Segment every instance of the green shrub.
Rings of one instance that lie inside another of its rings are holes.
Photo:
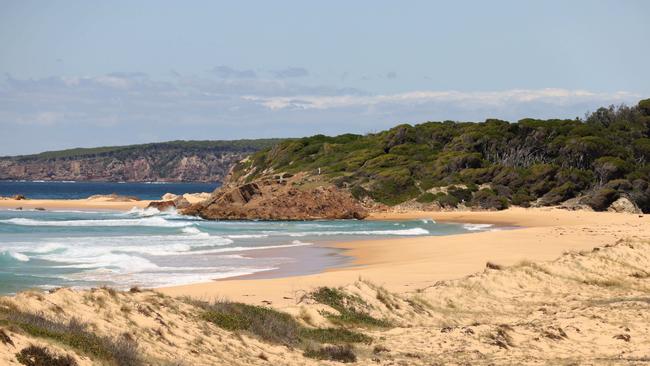
[[[577,190],[576,185],[570,182],[567,182],[562,185],[554,188],[544,195],[541,199],[541,203],[544,205],[556,205],[570,198],[574,197]]]
[[[631,165],[627,162],[617,157],[608,156],[599,158],[595,161],[594,166],[595,171],[599,176],[602,182],[606,182],[610,180],[623,177],[627,172],[631,171]]]
[[[326,346],[315,349],[311,348],[304,352],[304,356],[306,357],[324,360],[338,361],[344,363],[349,363],[356,362],[357,358],[352,347],[349,345],[344,345],[342,346]]]
[[[321,343],[337,344],[348,343],[369,343],[371,338],[363,334],[346,329],[332,328],[308,328],[301,325],[290,315],[270,308],[226,301],[222,301],[210,303],[193,301],[193,304],[203,309],[202,318],[224,329],[231,331],[246,331],[265,341],[290,346],[304,346],[313,341]]]
[[[523,207],[530,207],[530,202],[534,200],[534,198],[526,193],[521,193],[519,192],[512,195],[511,204]]]
[[[318,302],[327,305],[336,310],[340,314],[336,315],[331,314],[327,317],[332,321],[343,324],[351,324],[381,327],[386,327],[391,326],[389,322],[385,320],[374,318],[363,309],[368,305],[362,300],[355,296],[349,295],[335,288],[321,287],[311,293],[311,297]]]
[[[29,334],[36,337],[51,339],[97,359],[109,361],[119,366],[132,366],[141,364],[136,343],[132,340],[121,337],[116,338],[99,336],[91,332],[86,324],[81,322],[74,318],[66,323],[54,322],[39,315],[13,311],[5,315],[8,323],[17,327]]]
[[[450,194],[438,193],[440,194],[435,195],[435,201],[439,203],[441,207],[450,208],[456,208],[460,202],[460,200],[454,196]]]
[[[461,188],[453,186],[448,189],[448,194],[454,197],[460,202],[470,202],[473,196],[472,190],[468,188],[466,189]]]
[[[430,203],[434,201],[435,197],[435,196],[433,193],[429,192],[425,192],[416,199],[417,202],[424,203]]]
[[[609,188],[602,188],[594,192],[583,198],[583,202],[591,207],[597,211],[603,211],[607,209],[612,202],[619,198],[619,194],[616,190]]]
[[[494,191],[490,189],[485,188],[475,193],[471,203],[475,207],[479,207],[483,209],[493,209],[500,210],[508,208],[508,202],[506,198],[497,195]]]

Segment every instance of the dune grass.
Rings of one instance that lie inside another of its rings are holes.
[[[387,320],[375,318],[363,309],[369,307],[362,299],[357,296],[347,294],[340,290],[335,288],[325,287],[321,287],[311,293],[311,297],[316,301],[322,304],[327,305],[336,310],[340,314],[328,314],[327,317],[335,323],[346,325],[358,325],[376,327],[390,327],[391,323]]]
[[[226,301],[219,301],[211,303],[202,302],[198,305],[204,309],[202,318],[224,329],[232,331],[246,331],[267,342],[296,346],[304,345],[310,341],[333,344],[356,343],[371,343],[371,338],[363,334],[348,329],[336,328],[309,328],[302,325],[289,314],[265,307]]]
[[[88,325],[74,318],[67,322],[58,322],[48,319],[41,315],[22,312],[15,309],[0,313],[0,322],[13,326],[32,336],[50,340],[75,350],[94,359],[102,360],[120,366],[136,366],[142,364],[137,352],[137,344],[132,340],[122,337],[108,337],[98,336],[89,329]]]

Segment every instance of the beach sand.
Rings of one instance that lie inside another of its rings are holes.
[[[29,209],[42,208],[46,210],[60,210],[64,209],[71,210],[114,210],[125,211],[135,207],[138,208],[145,208],[151,201],[146,200],[136,201],[112,201],[108,199],[98,199],[27,199],[23,200],[5,199],[0,199],[0,209],[17,209],[15,208]]]
[[[373,214],[370,219],[431,219],[442,222],[484,223],[519,228],[457,235],[373,240],[331,244],[353,258],[350,266],[343,268],[334,268],[318,274],[267,279],[226,279],[213,282],[158,289],[163,293],[174,296],[188,296],[205,299],[222,298],[256,304],[271,304],[278,308],[290,308],[294,306],[300,293],[321,286],[342,286],[363,278],[397,293],[404,293],[433,284],[438,281],[458,278],[483,270],[488,262],[506,266],[525,261],[546,261],[554,259],[568,251],[585,250],[629,238],[650,238],[650,216],[602,212],[572,211],[549,208],[514,208],[503,211],[493,212],[413,212]]]

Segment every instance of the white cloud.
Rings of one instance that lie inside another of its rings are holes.
[[[430,103],[466,103],[468,108],[472,109],[477,106],[486,107],[492,106],[497,107],[509,104],[536,103],[534,102],[563,105],[593,101],[599,101],[605,103],[615,103],[628,102],[642,96],[626,92],[604,93],[598,93],[582,90],[553,89],[548,88],[535,90],[525,89],[517,89],[501,91],[477,92],[443,91],[416,91],[393,94],[363,95],[348,95],[328,96],[306,95],[267,97],[263,97],[252,95],[244,96],[243,99],[256,102],[271,110],[294,109],[314,109],[318,110],[336,108],[363,107],[394,104],[407,105],[418,105]]]
[[[585,90],[553,89],[521,89],[475,92],[422,90],[388,94],[372,94],[358,90],[292,82],[288,79],[224,79],[179,76],[167,81],[156,80],[140,73],[116,73],[102,76],[54,77],[38,79],[21,79],[8,76],[0,84],[0,132],[0,151],[0,155],[77,146],[91,146],[145,142],[137,136],[150,136],[153,130],[160,140],[185,139],[216,139],[301,136],[316,134],[362,133],[381,130],[402,123],[448,120],[481,121],[487,118],[497,118],[514,121],[525,117],[544,118],[574,118],[602,106],[621,103],[634,104],[642,97],[633,93],[623,92],[604,93]],[[19,144],[26,139],[34,145]]]

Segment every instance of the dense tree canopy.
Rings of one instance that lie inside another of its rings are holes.
[[[526,205],[534,201],[547,205],[555,204],[576,196],[598,197],[600,207],[623,195],[629,198],[645,211],[650,211],[650,191],[648,185],[650,174],[650,98],[633,107],[624,106],[600,108],[583,119],[567,120],[548,120],[524,119],[514,123],[491,119],[481,123],[459,122],[428,122],[416,125],[403,124],[382,132],[363,136],[349,134],[332,137],[320,135],[287,141],[257,153],[250,160],[235,167],[233,176],[251,180],[272,172],[320,172],[326,180],[350,189],[358,197],[368,196],[377,201],[392,205],[416,198],[421,202],[436,200],[452,206],[460,200],[480,206],[488,203],[501,207],[511,204]],[[472,198],[465,199],[447,194],[433,195],[426,190],[451,185],[465,186],[474,193]],[[491,188],[484,191],[476,191],[481,184],[490,184]]]

